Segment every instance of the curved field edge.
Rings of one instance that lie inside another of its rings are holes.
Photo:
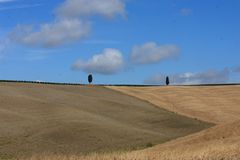
[[[85,156],[77,155],[53,155],[49,154],[41,155],[35,155],[27,160],[236,160],[240,159],[240,147],[239,138],[240,130],[239,132],[240,125],[239,121],[237,122],[231,123],[217,126],[200,132],[195,134],[173,140],[164,144],[158,145],[148,149],[130,152],[120,152],[101,154],[97,153],[93,153],[89,155]],[[23,158],[18,160],[24,160]]]
[[[0,109],[0,152],[1,158],[9,158],[19,156],[30,157],[35,154],[44,154],[48,153],[65,155],[95,152],[111,152],[121,150],[133,150],[148,147],[197,132],[212,125],[164,110],[141,100],[100,86],[76,86],[54,85],[15,83],[0,83],[0,100],[1,104]]]
[[[179,87],[170,87],[166,88],[164,87],[142,88],[128,88],[130,87],[113,88],[119,91],[120,90],[126,94],[130,94],[143,99],[172,111],[207,121],[214,122],[218,124],[217,126],[207,129],[203,131],[162,144],[144,150],[125,153],[99,154],[94,154],[87,156],[77,156],[73,155],[65,156],[58,156],[46,155],[42,157],[45,160],[55,159],[58,160],[119,160],[158,160],[240,160],[240,106],[240,91],[239,86],[226,86],[214,86],[205,87],[207,86]],[[32,160],[38,159],[40,157],[32,157]],[[174,98],[179,97],[178,100]],[[175,107],[179,106],[179,108]]]
[[[232,122],[239,119],[240,111],[239,107],[240,103],[240,85],[233,86],[223,85],[221,86],[180,86],[158,87],[117,87],[113,86],[108,88],[121,92],[128,95],[133,96],[138,98],[149,102],[155,105],[173,112],[186,116],[199,119],[205,121],[217,124],[220,124],[228,122]]]
[[[174,112],[206,121],[217,123],[218,125],[195,134],[194,134],[156,146],[152,148],[136,152],[128,153],[126,159],[132,159],[132,157],[142,160],[141,156],[147,159],[152,159],[187,160],[231,160],[236,160],[240,159],[240,92],[240,86],[238,85],[234,86],[222,85],[220,86],[186,86],[164,87],[148,87],[144,88],[134,87],[108,87],[110,88],[124,93],[150,102],[156,105],[167,109]]]

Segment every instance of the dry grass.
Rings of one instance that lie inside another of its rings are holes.
[[[171,141],[161,145],[155,146],[155,147],[143,150],[131,152],[106,154],[92,154],[87,156],[65,155],[49,155],[47,154],[38,156],[34,156],[27,160],[240,160],[240,121],[235,121],[237,122],[227,124],[219,125],[215,127],[202,131],[198,133]]]
[[[150,149],[139,151],[137,153],[148,156],[148,159],[159,159],[182,160],[236,160],[240,159],[240,92],[240,86],[229,86],[207,87],[198,87],[154,87],[146,88],[112,87],[111,88],[122,92],[126,94],[140,98],[159,106],[178,113],[184,115],[197,118],[206,121],[217,123],[217,126],[192,135],[177,139],[154,147]],[[141,159],[139,157],[135,159]]]
[[[92,152],[110,152],[122,150],[132,150],[145,148],[151,144],[158,144],[197,132],[212,125],[182,116],[170,112],[138,99],[103,87],[93,86],[63,86],[35,84],[5,83],[0,83],[0,157],[4,158],[8,157],[23,156],[25,157],[37,154],[41,155],[47,153],[57,155],[69,155]]]
[[[142,99],[164,108],[181,114],[211,122],[217,123],[218,125],[212,128],[175,140],[147,149],[133,152],[105,154],[94,154],[87,156],[76,156],[72,155],[66,156],[59,155],[59,156],[48,155],[31,157],[31,160],[41,160],[39,159],[48,160],[239,160],[240,158],[240,101],[240,86],[221,86],[219,87],[158,87],[146,88],[112,87],[111,88]]]
[[[180,114],[210,122],[217,124],[232,122],[240,119],[240,86],[200,86],[180,87],[171,86],[167,87],[107,87],[121,92],[141,99],[147,101],[160,107]]]
[[[85,156],[77,154],[55,154],[53,153],[35,154],[31,157],[20,158],[19,160],[97,160],[239,160],[240,158],[240,86],[219,86],[217,87],[150,87],[145,88],[129,87],[110,87],[110,88],[141,99],[149,102],[155,105],[180,114],[218,124],[217,126],[174,140],[146,149],[137,151],[105,153],[93,153]],[[125,103],[129,103],[132,104],[133,101],[129,101]],[[87,96],[92,96],[89,92]],[[112,92],[109,93],[114,95]]]

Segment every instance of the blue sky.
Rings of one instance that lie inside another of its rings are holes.
[[[109,84],[160,84],[164,83],[165,76],[170,76],[171,83],[180,84],[219,83],[240,82],[240,30],[240,0],[234,0],[135,0],[21,0],[0,0],[0,79],[17,80],[34,80],[58,82],[74,82],[87,83],[87,75],[91,72],[94,76],[94,83]]]

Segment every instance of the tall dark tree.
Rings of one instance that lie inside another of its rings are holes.
[[[93,78],[92,74],[89,74],[88,76],[88,80],[89,84],[91,84],[93,80]]]
[[[166,80],[166,85],[168,86],[170,83],[169,77],[167,75]]]

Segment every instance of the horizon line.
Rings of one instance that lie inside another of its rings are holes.
[[[40,84],[57,85],[74,85],[85,86],[90,84],[84,83],[71,83],[59,82],[41,81],[35,81],[17,80],[0,80],[0,83],[24,83]],[[92,84],[90,85],[97,86],[121,86],[138,87],[158,87],[167,86],[165,85],[154,85],[148,84],[150,85],[144,84]],[[168,86],[223,86],[236,85],[240,85],[240,83],[218,83],[214,84],[173,84]]]

